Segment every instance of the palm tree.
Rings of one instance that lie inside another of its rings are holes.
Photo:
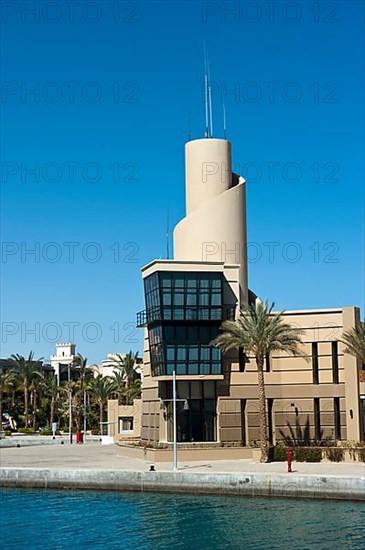
[[[114,385],[114,390],[118,397],[118,400],[120,404],[124,404],[125,399],[124,399],[126,391],[126,384],[124,376],[120,371],[114,371],[114,375],[113,378],[115,386]]]
[[[88,388],[92,395],[94,396],[95,400],[99,406],[99,416],[100,430],[101,428],[104,416],[104,407],[112,393],[116,391],[115,385],[115,381],[110,377],[104,377],[100,374],[94,378],[90,380],[88,384]]]
[[[87,372],[92,369],[87,367],[87,358],[85,358],[79,353],[74,359],[73,366],[78,367],[79,377],[79,389],[77,393],[77,411],[76,418],[77,432],[80,433],[81,431],[81,427],[83,412],[83,397],[85,381],[85,376]]]
[[[49,425],[51,428],[54,420],[57,401],[60,390],[57,377],[54,375],[44,378],[44,383],[43,385],[46,396],[50,399],[50,410]]]
[[[59,405],[59,416],[64,419],[68,419],[68,425],[63,428],[69,430],[70,410],[70,400],[71,402],[71,431],[73,427],[73,420],[77,417],[79,413],[78,382],[72,380],[68,381],[64,381],[59,387],[61,397]]]
[[[137,364],[138,360],[138,352],[134,353],[131,351],[124,356],[117,353],[114,367],[119,370],[122,374],[126,382],[126,388],[133,384],[136,379],[140,378],[139,374],[136,372],[135,368]]]
[[[136,379],[131,386],[127,387],[125,391],[125,404],[128,405],[132,405],[134,400],[134,399],[138,399],[141,397],[142,389],[141,379]]]
[[[24,394],[24,407],[25,427],[28,427],[29,421],[28,407],[29,389],[30,384],[34,376],[42,376],[42,373],[39,367],[39,365],[43,358],[38,359],[34,361],[34,354],[31,350],[27,359],[25,357],[18,354],[14,355],[14,354],[8,359],[9,363],[13,366],[12,371],[18,373],[20,379],[22,383]]]
[[[365,321],[361,321],[353,327],[345,332],[344,333],[341,341],[346,345],[345,352],[350,354],[357,358],[361,363],[363,365],[365,365]]]
[[[30,383],[29,388],[30,393],[31,397],[31,402],[33,410],[32,415],[32,425],[34,433],[36,430],[37,418],[38,396],[42,387],[43,374],[39,372],[40,376],[36,375],[33,376]]]
[[[4,394],[14,387],[15,381],[14,373],[8,370],[1,369],[0,374],[0,431],[2,427],[3,402]]]
[[[242,349],[244,353],[255,357],[258,375],[259,403],[260,442],[261,456],[261,462],[268,462],[268,444],[267,427],[264,367],[265,357],[274,352],[280,351],[307,358],[300,348],[303,343],[300,336],[302,331],[294,328],[283,320],[284,312],[272,313],[274,303],[270,306],[265,302],[256,301],[256,304],[247,306],[236,321],[224,321],[221,327],[223,331],[212,343],[224,352],[234,349]]]

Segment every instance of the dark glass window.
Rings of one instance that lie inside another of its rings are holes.
[[[239,366],[239,370],[240,372],[244,372],[245,370],[246,359],[246,355],[243,349],[241,348],[239,348],[238,354]]]
[[[331,344],[332,350],[332,369],[333,383],[338,385],[339,381],[339,374],[338,353],[338,342],[334,340]]]
[[[341,426],[340,405],[340,398],[336,397],[334,399],[334,417],[335,435],[335,439],[340,440],[341,438]]]
[[[270,372],[270,355],[268,354],[266,354],[265,358],[266,368],[266,372]]]
[[[168,272],[159,272],[163,312],[163,319],[186,320],[222,320],[222,274],[218,273],[190,273]],[[155,308],[161,306],[158,289],[158,277],[156,280],[155,274],[145,279],[146,303],[147,309],[153,307]]]
[[[223,277],[221,273],[199,272],[195,273],[177,272],[158,272],[144,279],[146,299],[146,317],[149,334],[152,376],[159,376],[165,374],[172,374],[173,370],[178,374],[221,374],[221,352],[210,344],[218,334],[223,312],[222,303]]]
[[[273,399],[268,399],[267,402],[267,406],[268,426],[268,435],[269,443],[273,445],[273,403],[274,403]]]
[[[319,384],[319,371],[318,350],[318,344],[319,343],[316,342],[312,343],[312,367],[313,383],[315,384]]]
[[[318,398],[314,398],[314,421],[315,435],[315,439],[318,443],[321,439],[321,431],[320,410],[320,399]]]

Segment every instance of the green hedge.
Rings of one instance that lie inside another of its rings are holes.
[[[53,431],[51,430],[43,430],[39,432],[39,435],[44,436],[48,436],[53,435]],[[58,435],[60,435],[60,431],[58,430],[56,430],[55,434]]]
[[[328,460],[332,462],[342,462],[344,459],[344,449],[339,447],[333,447],[331,448],[325,449],[325,453]]]
[[[358,447],[353,450],[355,458],[359,461],[364,462],[365,462],[365,446],[361,446],[363,447]]]
[[[11,436],[12,434],[13,433],[9,430],[5,430],[5,436]]]
[[[16,431],[18,431],[18,433],[29,434],[33,434],[37,433],[32,429],[34,428],[28,428],[22,427],[24,428],[20,428]]]
[[[295,447],[293,450],[294,457],[293,457],[295,461],[302,462],[320,462],[322,458],[322,449],[317,447]]]
[[[286,447],[282,445],[279,444],[274,447],[270,447],[269,452],[269,459],[270,461],[279,462],[285,462],[286,460]]]
[[[300,462],[320,462],[322,458],[322,449],[317,447],[292,447],[293,455],[293,460]],[[269,448],[269,460],[276,462],[285,462],[286,460],[287,447],[281,444],[275,445],[277,446]]]

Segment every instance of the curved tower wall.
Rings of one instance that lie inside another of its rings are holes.
[[[177,224],[174,231],[174,259],[180,261],[214,262],[214,261],[240,265],[240,302],[247,302],[248,297],[247,278],[247,250],[245,196],[245,180],[232,172],[231,153],[231,144],[227,140],[219,139],[198,139],[187,143],[185,147],[186,193],[186,217]]]

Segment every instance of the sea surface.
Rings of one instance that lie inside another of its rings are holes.
[[[250,498],[246,497],[142,493],[1,489],[0,526],[0,547],[5,550],[27,549],[89,549],[144,549],[148,550],[207,549],[360,549],[365,549],[365,504],[353,502]]]

